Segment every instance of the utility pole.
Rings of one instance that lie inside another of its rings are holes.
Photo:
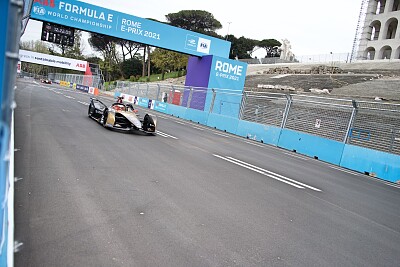
[[[225,40],[227,40],[229,32],[230,26],[230,24],[233,22],[228,22],[228,28]]]

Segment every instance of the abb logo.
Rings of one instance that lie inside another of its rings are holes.
[[[77,67],[82,68],[86,68],[86,65],[81,63],[77,63],[76,66]]]
[[[49,6],[53,8],[55,7],[55,0],[34,0],[34,3],[38,3],[44,6]]]

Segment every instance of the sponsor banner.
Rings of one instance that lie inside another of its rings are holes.
[[[18,61],[17,66],[17,72],[18,74],[21,73],[21,61]]]
[[[228,58],[231,44],[227,41],[175,27],[162,23],[134,16],[75,0],[36,0],[33,5],[31,12],[31,18],[63,25],[90,32],[94,32],[119,38],[179,52],[197,56],[212,55]]]
[[[59,84],[61,85],[59,86],[70,87],[70,82],[62,81],[61,80]]]
[[[74,84],[76,90],[82,91],[88,93],[89,91],[89,86],[82,85],[76,84]]]
[[[235,90],[242,91],[244,87],[246,75],[247,67],[247,63],[241,62],[236,60],[232,60],[214,56],[211,65],[209,83],[208,88],[215,88]]]
[[[126,101],[130,103],[134,103],[135,96],[129,95],[127,95]]]
[[[93,87],[89,87],[88,93],[94,95],[95,88]]]
[[[149,99],[147,98],[140,98],[138,102],[138,104],[139,106],[148,108],[149,103]]]
[[[167,109],[168,103],[163,102],[155,101],[154,108],[154,110],[165,113]]]
[[[85,61],[73,59],[51,55],[34,52],[25,50],[19,50],[20,61],[49,66],[80,71],[85,72],[86,70],[87,62]]]

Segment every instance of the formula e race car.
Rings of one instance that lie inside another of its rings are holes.
[[[47,79],[41,79],[41,83],[50,84],[52,84],[51,80]]]
[[[155,134],[156,130],[157,119],[154,115],[147,114],[141,119],[132,105],[133,104],[125,104],[119,101],[107,107],[105,104],[96,98],[91,98],[90,103],[88,110],[88,116],[98,122],[102,125],[107,128],[121,131],[126,132],[136,132],[148,134]]]

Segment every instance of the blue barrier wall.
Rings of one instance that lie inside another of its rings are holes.
[[[186,119],[203,125],[207,125],[208,118],[210,113],[202,111],[194,109],[187,109],[185,117]]]
[[[338,165],[340,164],[341,156],[343,152],[345,144],[340,142],[320,137],[291,130],[286,129],[282,129],[281,135],[279,139],[278,146],[292,151],[296,150],[296,152],[328,162]]]
[[[185,118],[187,109],[186,107],[178,106],[170,104],[169,106],[168,104],[167,114],[172,115],[179,118]]]
[[[341,162],[340,161],[340,166],[357,171],[381,178],[389,181],[394,182],[400,181],[400,156],[370,149],[356,146],[352,145],[345,145]]]
[[[247,121],[240,120],[238,126],[236,134],[240,136],[272,145],[277,146],[278,144],[279,137],[281,132],[281,128],[278,127],[265,125]]]
[[[237,128],[239,123],[239,119],[228,116],[219,115],[219,114],[210,113],[208,118],[207,125],[207,126],[214,127],[217,129],[231,133],[236,134]]]

